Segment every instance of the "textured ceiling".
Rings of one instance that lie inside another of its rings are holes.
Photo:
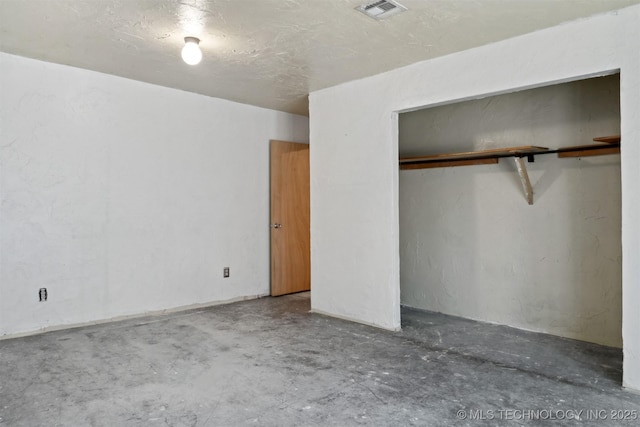
[[[93,70],[165,86],[274,109],[301,114],[308,114],[307,96],[309,92],[431,58],[493,42],[579,18],[640,3],[640,0],[399,0],[409,11],[378,22],[353,9],[365,1],[351,0],[0,0],[0,51]],[[183,63],[179,55],[185,35],[200,37],[204,58],[198,66],[190,66]]]

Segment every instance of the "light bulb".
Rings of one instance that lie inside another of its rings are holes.
[[[196,65],[201,61],[202,57],[202,53],[199,47],[200,39],[193,37],[185,37],[185,45],[181,51],[181,55],[184,62],[190,65]]]

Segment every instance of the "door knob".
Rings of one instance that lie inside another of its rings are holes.
[[[273,223],[275,224],[270,224],[270,227],[276,229],[282,228],[282,225],[278,223]]]

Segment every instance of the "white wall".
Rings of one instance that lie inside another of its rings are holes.
[[[400,259],[401,303],[409,306],[614,346],[622,347],[622,308],[620,155],[559,159],[556,154],[538,156],[527,167],[534,191],[534,205],[527,205],[513,159],[501,159],[498,165],[400,171]],[[594,136],[616,135],[620,133],[619,78],[615,75],[507,94],[400,114],[399,148],[401,153],[425,154],[464,151],[522,145],[543,145],[551,148],[589,144]]]
[[[0,174],[0,335],[15,334],[53,326],[73,324],[173,308],[269,293],[268,139],[308,141],[308,118],[188,93],[83,70],[0,53],[0,109],[1,119]],[[50,299],[44,304],[37,300],[39,287],[47,287]],[[231,278],[222,279],[223,266],[231,267]]]
[[[399,256],[397,112],[520,89],[575,79],[617,69],[621,69],[621,130],[623,138],[621,160],[622,193],[623,304],[624,384],[640,389],[640,294],[640,200],[636,193],[640,177],[640,57],[640,6],[633,6],[620,11],[582,20],[463,52],[419,63],[379,75],[315,92],[310,95],[311,168],[312,309],[390,328],[400,327]]]

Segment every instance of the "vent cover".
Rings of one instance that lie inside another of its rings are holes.
[[[369,2],[359,6],[355,9],[370,17],[378,20],[387,18],[407,10],[407,8],[393,0],[379,0],[377,1]]]

